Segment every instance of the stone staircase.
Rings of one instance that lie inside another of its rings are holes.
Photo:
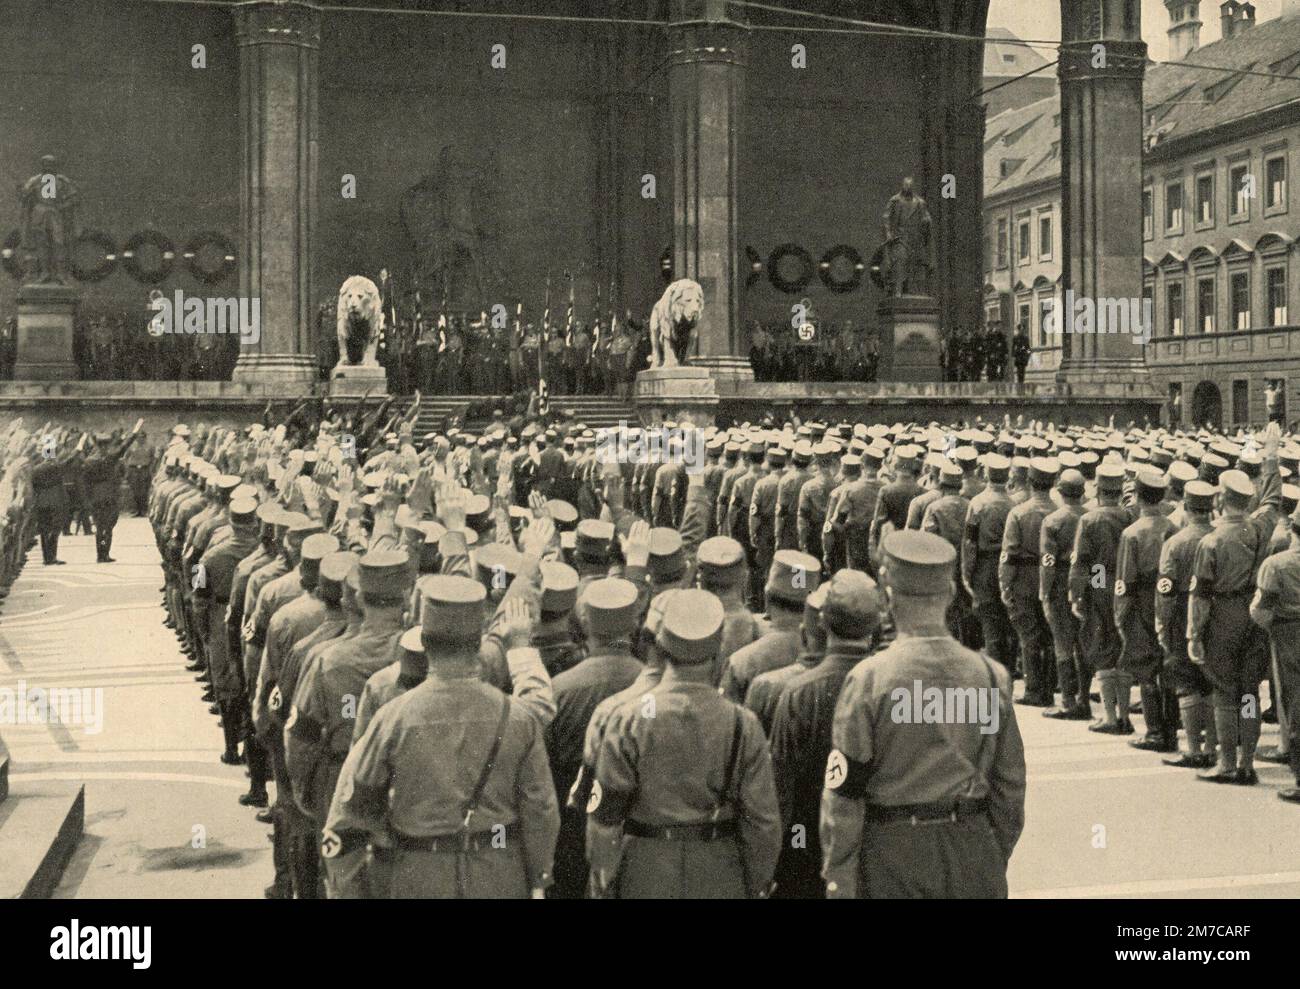
[[[494,403],[490,396],[474,395],[457,396],[423,397],[413,434],[418,439],[429,432],[442,432],[453,415],[461,417],[463,427],[473,432],[480,432],[491,423],[491,415],[478,415],[465,419],[469,408],[489,409],[495,406],[505,407],[510,396],[501,396]],[[605,396],[553,396],[550,401],[551,413],[562,415],[569,409],[573,410],[575,419],[593,429],[618,425],[620,422],[635,423],[637,419],[633,403]],[[411,404],[408,400],[403,407],[409,409]]]
[[[84,786],[42,781],[28,782],[20,780],[10,785],[8,752],[0,741],[0,899],[46,899],[53,894],[73,853],[84,834]]]

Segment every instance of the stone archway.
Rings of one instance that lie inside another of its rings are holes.
[[[1222,397],[1218,386],[1210,381],[1200,381],[1193,391],[1191,406],[1191,423],[1198,427],[1208,423],[1218,427],[1222,425]]]

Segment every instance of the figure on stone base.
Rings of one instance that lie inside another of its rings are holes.
[[[913,192],[913,180],[910,176],[903,179],[901,189],[889,201],[884,217],[884,262],[882,275],[890,296],[929,295],[931,219],[925,200]]]
[[[41,171],[24,182],[19,190],[21,225],[21,242],[27,284],[62,284],[69,269],[69,246],[76,238],[76,214],[79,198],[76,185],[59,172],[55,156],[47,155],[40,159]]]

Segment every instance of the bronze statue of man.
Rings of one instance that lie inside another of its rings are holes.
[[[929,289],[931,218],[925,200],[913,192],[913,180],[910,176],[903,179],[900,191],[890,198],[884,217],[885,253],[886,263],[884,276],[891,295],[898,296],[905,294],[927,294]]]
[[[41,158],[41,171],[24,182],[20,189],[21,237],[27,277],[31,282],[62,284],[69,267],[69,246],[76,234],[76,211],[79,197],[76,187],[66,176],[59,174],[54,156],[46,155]]]

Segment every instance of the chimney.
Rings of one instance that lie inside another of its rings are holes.
[[[1171,25],[1168,30],[1170,59],[1176,61],[1184,58],[1199,47],[1199,33],[1202,23],[1199,19],[1199,0],[1163,0],[1168,11]]]
[[[1240,6],[1237,23],[1235,30],[1235,36],[1254,26],[1255,22],[1256,9],[1253,3],[1249,2],[1243,2]]]
[[[1233,38],[1235,31],[1237,14],[1240,6],[1237,0],[1228,0],[1220,5],[1222,39],[1227,40]]]

